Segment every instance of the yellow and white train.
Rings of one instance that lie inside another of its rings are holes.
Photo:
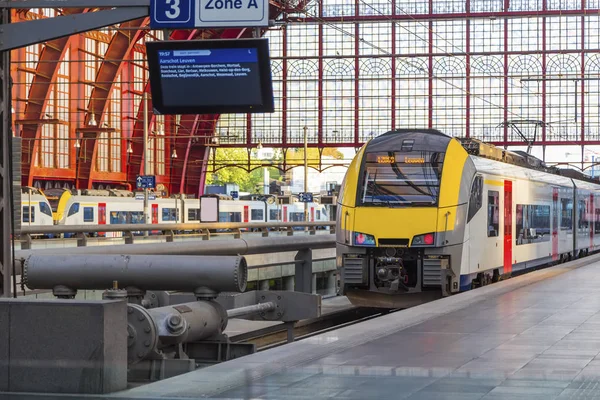
[[[456,139],[435,130],[395,130],[372,139],[358,152],[348,170],[338,197],[337,224],[337,261],[341,292],[357,305],[391,308],[406,307],[490,283],[509,276],[554,263],[586,255],[600,247],[600,182],[575,171],[548,167],[541,161],[525,153],[508,151],[471,139]]]
[[[23,226],[44,226],[59,225],[74,226],[86,225],[95,226],[119,224],[143,224],[143,196],[126,191],[86,191],[82,194],[74,194],[67,190],[56,190],[46,195],[35,189],[29,188],[21,194],[21,220]],[[227,196],[208,195],[206,204],[212,204],[211,221],[202,220],[201,208],[202,200],[189,198],[157,198],[150,195],[149,202],[150,224],[163,225],[178,223],[218,222],[260,223],[269,222],[304,222],[304,203],[296,201],[289,204],[277,204],[272,197],[265,200],[233,200]],[[317,202],[312,202],[307,204],[309,222],[330,221],[328,208]],[[107,233],[108,236],[120,236],[120,233]]]

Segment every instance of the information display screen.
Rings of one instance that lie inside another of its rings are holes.
[[[269,52],[267,39],[243,39],[239,40],[160,41],[146,42],[153,107],[160,114],[258,113],[274,111],[274,106]]]

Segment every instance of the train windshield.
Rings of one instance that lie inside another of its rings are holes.
[[[444,152],[420,151],[392,151],[388,152],[366,152],[359,193],[359,205],[370,206],[433,206],[437,204],[444,156]]]

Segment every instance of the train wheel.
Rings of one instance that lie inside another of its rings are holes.
[[[494,269],[492,279],[492,283],[495,283],[499,281],[500,279],[499,269]]]

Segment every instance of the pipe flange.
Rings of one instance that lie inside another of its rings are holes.
[[[155,323],[151,316],[145,308],[136,304],[128,304],[127,308],[128,316],[128,364],[135,364],[146,358],[157,348],[158,342],[158,335]]]
[[[103,291],[102,298],[105,300],[127,300],[128,294],[126,290],[122,289],[109,289],[104,292]]]
[[[78,291],[63,285],[58,285],[54,287],[53,288],[53,295],[58,298],[67,299],[74,299]]]
[[[282,320],[285,314],[285,309],[282,304],[280,294],[274,293],[267,291],[261,291],[257,297],[257,304],[271,302],[276,304],[276,308],[273,310],[260,312],[260,316],[263,320],[272,321],[277,321]]]
[[[22,262],[22,268],[21,275],[22,273],[21,279],[22,285],[25,286],[29,287],[28,284],[28,270],[29,260],[31,256],[26,257],[28,258],[22,259],[21,264]]]
[[[238,258],[236,262],[236,268],[234,268],[234,280],[236,287],[237,285],[239,293],[245,292],[247,285],[248,275],[248,271],[247,262],[244,257],[238,254]]]
[[[212,300],[218,297],[219,293],[219,292],[216,291],[207,287],[199,287],[194,290],[194,296],[195,294],[197,300],[202,301]]]

